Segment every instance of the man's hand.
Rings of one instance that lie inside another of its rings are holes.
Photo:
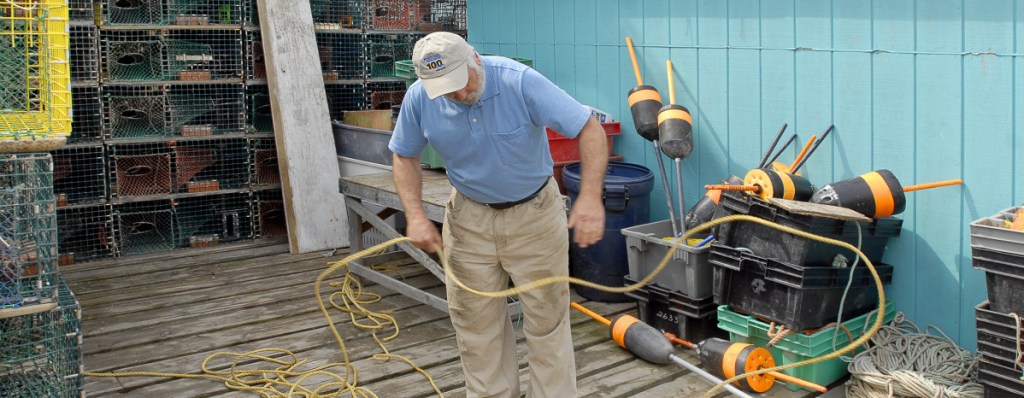
[[[421,218],[411,219],[407,220],[406,234],[413,245],[429,253],[434,253],[437,247],[443,247],[442,243],[442,239],[435,225],[428,219],[423,217]]]
[[[603,237],[605,220],[605,210],[602,202],[600,198],[579,196],[573,205],[570,216],[568,220],[568,227],[574,230],[573,240],[579,247],[584,248],[599,241]]]

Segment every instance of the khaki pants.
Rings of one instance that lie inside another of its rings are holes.
[[[452,193],[446,212],[443,233],[445,251],[453,273],[468,286],[484,291],[495,291],[507,288],[510,278],[517,286],[550,276],[568,274],[568,234],[564,203],[554,181],[550,181],[536,198],[512,208],[496,210],[475,202],[456,192]],[[455,329],[467,388],[467,397],[520,397],[519,371],[515,337],[505,298],[485,298],[460,289],[453,283],[447,283],[447,294],[451,319]],[[567,283],[557,283],[519,294],[524,320],[523,329],[527,340],[529,371],[528,398],[552,397],[563,398],[576,396],[576,372],[569,318],[569,291]]]

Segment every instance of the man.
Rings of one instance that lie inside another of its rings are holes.
[[[507,289],[510,278],[517,285],[568,272],[568,228],[574,229],[574,241],[583,248],[600,240],[604,231],[604,206],[601,198],[608,151],[604,132],[586,108],[533,69],[503,57],[481,57],[459,35],[437,31],[416,42],[412,57],[419,80],[408,88],[389,147],[393,153],[393,177],[405,211],[408,238],[418,247],[434,253],[436,247],[443,247],[453,274],[468,286],[484,291]],[[468,397],[520,397],[515,334],[503,300],[478,296],[448,283],[447,297],[465,374]],[[528,397],[576,397],[575,364],[570,330],[568,284],[558,282],[520,294],[529,359]],[[553,166],[544,125],[570,137],[579,137],[582,164],[580,191],[567,221],[564,204],[552,176]],[[447,205],[442,236],[424,213],[421,203],[420,155],[428,141],[444,161],[453,190]]]

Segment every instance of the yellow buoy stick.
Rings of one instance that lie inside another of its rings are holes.
[[[909,192],[940,187],[962,184],[962,180],[958,179],[954,180],[950,180],[927,183],[920,184],[903,187],[903,192]]]
[[[626,41],[634,73],[637,81],[637,85],[639,86],[643,85],[643,82],[639,68],[633,44],[631,38],[627,36]]]
[[[674,89],[674,81],[672,71],[673,69],[671,60],[666,60],[666,66],[668,81],[669,92],[670,100],[670,104],[676,104],[676,99]]]

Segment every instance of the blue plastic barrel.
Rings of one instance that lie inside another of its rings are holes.
[[[609,162],[604,183],[605,229],[602,240],[583,249],[570,241],[570,265],[572,274],[581,279],[608,286],[620,287],[624,285],[623,277],[629,273],[625,236],[621,233],[621,229],[647,223],[649,218],[649,195],[653,187],[654,176],[648,168],[635,164],[616,162]],[[575,203],[580,187],[580,163],[573,163],[565,166],[562,173],[562,179],[571,201]],[[617,302],[631,300],[623,294],[610,293],[587,287],[576,286],[577,293],[586,298],[594,301]]]

